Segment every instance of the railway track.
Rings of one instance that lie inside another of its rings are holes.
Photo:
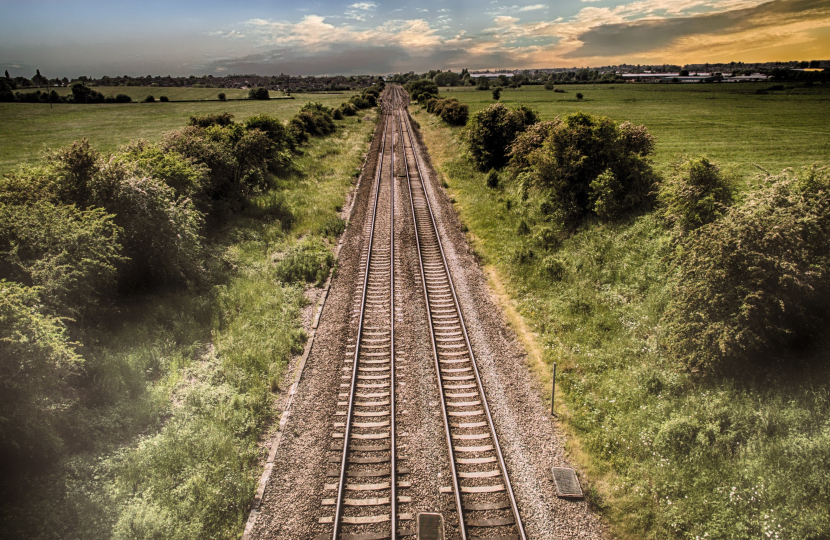
[[[399,519],[412,520],[411,513],[398,514],[399,505],[412,502],[408,496],[399,494],[400,490],[409,487],[409,481],[398,479],[410,471],[399,466],[396,402],[395,293],[396,288],[394,147],[395,127],[391,112],[398,104],[398,95],[391,94],[385,107],[383,135],[372,200],[371,216],[364,230],[368,242],[361,255],[362,283],[359,305],[355,311],[357,322],[356,338],[346,347],[350,350],[345,361],[340,392],[336,415],[328,476],[338,479],[337,483],[327,483],[324,490],[336,496],[323,498],[323,505],[333,507],[334,515],[321,518],[320,523],[332,523],[332,532],[318,535],[317,539],[352,540],[378,540],[414,534],[414,529],[399,531]]]
[[[434,364],[439,384],[446,439],[452,472],[452,485],[441,489],[454,494],[459,520],[459,532],[463,540],[476,538],[498,540],[527,539],[486,398],[480,375],[428,195],[423,182],[422,167],[416,151],[409,117],[404,107],[399,107],[398,115],[411,208],[414,221],[423,288],[426,301]]]
[[[397,189],[406,193],[413,222],[433,358],[439,386],[444,428],[449,457],[452,484],[440,490],[454,495],[458,519],[458,535],[463,540],[526,540],[525,534],[461,310],[426,189],[406,107],[408,97],[402,87],[390,86],[384,94],[382,140],[364,236],[367,240],[360,257],[361,283],[352,320],[357,328],[349,342],[338,399],[323,505],[329,509],[319,521],[332,529],[317,536],[315,540],[393,540],[415,534],[407,469],[401,456],[397,426],[395,319],[402,306],[396,306],[396,248],[395,201]],[[406,176],[395,177],[397,153],[398,167]]]

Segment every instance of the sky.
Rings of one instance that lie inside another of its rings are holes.
[[[747,62],[830,59],[830,0],[555,0],[477,0],[267,1],[263,0],[199,1],[0,0],[0,68],[30,78],[38,68],[47,77],[142,75],[218,75],[238,73],[313,75],[340,74],[382,74],[412,71],[575,67],[632,64]]]

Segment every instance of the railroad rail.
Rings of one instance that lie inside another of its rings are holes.
[[[357,316],[357,330],[343,369],[343,382],[340,387],[349,391],[339,393],[336,414],[334,441],[330,450],[339,454],[330,458],[327,476],[339,478],[337,484],[325,484],[326,492],[335,491],[336,497],[323,499],[323,506],[334,506],[334,515],[321,518],[320,523],[332,523],[332,532],[318,535],[317,539],[350,540],[369,540],[396,539],[401,534],[415,534],[413,529],[398,530],[399,518],[412,519],[411,514],[398,515],[399,503],[411,503],[410,497],[399,495],[399,489],[409,487],[409,482],[398,479],[410,471],[398,467],[399,460],[396,427],[395,304],[395,192],[394,171],[395,165],[393,112],[399,105],[400,95],[393,90],[385,92],[383,109],[384,127],[371,204],[371,217],[365,226],[367,244],[361,256],[362,290]]]
[[[417,153],[404,97],[399,94],[402,106],[396,108],[411,209],[414,222],[422,285],[426,303],[435,370],[438,378],[446,440],[450,457],[452,485],[441,489],[454,494],[459,520],[459,531],[462,539],[498,540],[527,539],[495,429],[462,312],[423,178],[421,163]]]

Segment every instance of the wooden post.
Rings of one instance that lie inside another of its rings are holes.
[[[554,408],[555,391],[556,381],[556,377],[557,365],[554,361],[553,366],[552,386],[551,407],[551,415],[555,417]]]

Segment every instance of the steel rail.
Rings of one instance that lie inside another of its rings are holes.
[[[405,120],[407,135],[412,149],[413,159],[418,171],[430,219],[455,305],[465,342],[468,349],[483,407],[485,412],[507,492],[521,540],[527,539],[507,470],[500,444],[497,437],[489,405],[487,401],[476,360],[470,343],[466,326],[438,229],[435,220],[420,163],[417,154],[408,116],[401,108],[401,114]],[[455,452],[452,442],[439,363],[436,340],[429,305],[429,299],[423,262],[420,251],[421,247],[417,224],[415,228],[416,242],[428,316],[436,373],[439,381],[448,447],[451,455],[451,464],[453,475],[453,484],[459,515],[459,523],[462,540],[468,539],[455,463]],[[409,185],[410,201],[414,222],[416,218],[411,184]],[[407,166],[407,180],[409,184],[409,170]],[[399,117],[399,123],[404,124]]]
[[[394,230],[395,202],[394,198],[395,188],[395,154],[394,150],[395,134],[393,120],[390,180],[390,312],[390,411],[391,419],[390,424],[391,430],[390,455],[391,461],[390,472],[391,476],[390,481],[391,492],[390,496],[391,512],[391,540],[397,540],[397,475],[396,442],[396,403],[395,388],[396,384],[395,355],[395,269]]]
[[[383,167],[383,158],[385,151],[387,130],[391,117],[387,112],[384,128],[380,154],[375,181],[375,191],[367,257],[365,269],[357,336],[354,356],[349,399],[345,427],[339,484],[337,494],[332,540],[338,540],[341,530],[347,465],[357,380],[360,348],[364,319],[367,293],[377,211]],[[394,475],[396,467],[393,461],[391,467]],[[392,507],[394,512],[396,500],[392,499]],[[390,443],[394,449],[395,442],[394,437]],[[394,386],[394,378],[390,386]],[[394,319],[394,310],[391,315]],[[394,416],[391,423],[394,424]]]

